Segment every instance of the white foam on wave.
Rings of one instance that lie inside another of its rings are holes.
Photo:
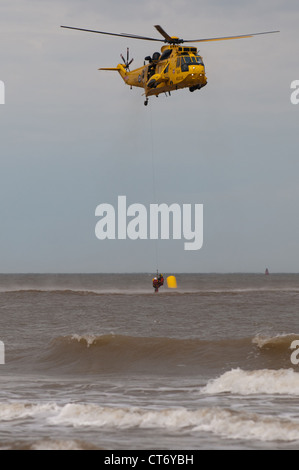
[[[179,431],[180,433],[209,432],[219,436],[231,439],[238,439],[268,441],[283,441],[287,442],[299,440],[299,419],[286,417],[260,415],[239,410],[235,411],[218,407],[204,407],[196,409],[177,408],[159,409],[143,409],[136,407],[105,407],[94,404],[79,404],[71,403],[63,405],[52,403],[45,404],[1,403],[0,408],[0,420],[33,419],[41,420],[43,427],[48,426],[52,427],[71,426],[75,428],[90,427],[94,429],[116,429],[123,430],[135,428],[148,429],[162,429],[166,431]],[[42,439],[32,445],[32,449],[78,449],[86,447],[83,442]]]
[[[269,394],[290,395],[299,396],[299,374],[292,369],[288,369],[270,370],[266,369],[249,371],[245,371],[239,368],[227,372],[215,379],[210,380],[206,386],[201,389],[201,393],[208,394],[217,394],[226,392],[243,395],[262,394]]]
[[[284,442],[297,441],[299,438],[299,422],[288,419],[284,419],[277,417],[261,416],[255,413],[235,412],[228,410],[221,410],[216,408],[207,410],[204,421],[194,428],[194,431],[209,431],[222,437],[233,439],[255,440],[264,441],[286,441]]]
[[[268,346],[273,346],[271,347],[280,346],[288,346],[289,344],[289,349],[293,340],[299,339],[299,335],[294,333],[288,333],[286,334],[278,334],[273,336],[269,335],[258,334],[252,339],[252,343],[256,345],[257,347],[261,349]]]
[[[202,408],[195,410],[188,410],[184,408],[157,410],[148,410],[137,408],[112,408],[93,405],[68,404],[63,407],[57,416],[50,418],[50,422],[55,425],[62,424],[77,427],[87,426],[125,429],[138,427],[152,429],[179,430],[183,432],[208,432],[231,439],[239,439],[269,441],[290,441],[299,440],[299,422],[277,417],[260,416],[254,413],[249,413],[213,407]]]
[[[79,343],[83,341],[86,343],[87,347],[88,347],[92,346],[97,339],[97,336],[91,334],[87,334],[83,335],[74,334],[71,336],[71,340],[76,341]]]
[[[9,421],[34,417],[38,415],[47,415],[50,413],[56,412],[60,409],[55,403],[37,404],[24,403],[16,402],[10,403],[0,403],[0,421]]]
[[[37,442],[31,445],[31,450],[42,451],[57,450],[78,451],[83,450],[86,448],[79,443],[79,442],[71,440],[65,441],[67,440],[46,440],[46,439]]]
[[[94,426],[101,427],[105,426],[122,428],[123,429],[135,427],[150,428],[174,428],[179,429],[188,426],[196,425],[196,419],[193,412],[188,412],[183,408],[161,410],[146,410],[135,407],[125,408],[101,407],[96,405],[66,404],[57,416],[50,418],[51,424],[59,424],[63,423],[75,426]]]

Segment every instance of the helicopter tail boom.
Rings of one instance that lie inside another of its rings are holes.
[[[119,68],[99,68],[98,70],[113,71],[119,71]]]
[[[123,80],[127,83],[128,78],[128,74],[126,70],[122,64],[118,64],[118,66],[116,67],[110,67],[100,68],[97,70],[104,71],[114,71],[119,72],[119,73]]]
[[[141,75],[143,68],[143,67],[136,69],[132,71],[128,71],[123,64],[118,64],[116,68],[108,68],[110,67],[105,68],[101,68],[98,70],[111,71],[115,71],[119,72],[120,75],[126,84],[130,86],[143,87],[143,84],[141,79]]]

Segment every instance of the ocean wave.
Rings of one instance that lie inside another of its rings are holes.
[[[196,375],[204,368],[218,367],[224,356],[227,361],[238,361],[242,355],[246,358],[252,348],[251,338],[230,340],[209,341],[209,340],[160,337],[143,337],[112,334],[101,335],[87,334],[82,335],[74,334],[54,338],[48,348],[37,360],[45,368],[62,369],[66,373],[80,372],[90,373],[113,372],[125,372],[130,371],[151,373],[181,369],[178,373],[183,374],[187,372]]]
[[[58,405],[52,403],[38,404],[39,405],[28,403],[13,402],[11,403],[0,403],[0,421],[9,421],[22,419],[31,418],[37,415],[47,415],[53,412],[57,412],[59,409]]]
[[[299,340],[299,334],[290,333],[288,334],[280,334],[272,336],[270,335],[266,335],[258,334],[253,338],[252,343],[256,345],[260,349],[277,349],[279,350],[284,349],[288,349],[294,340]]]
[[[24,293],[35,294],[56,294],[68,296],[70,295],[87,296],[119,295],[148,295],[153,293],[153,288],[145,289],[111,289],[113,288],[105,289],[97,289],[63,288],[54,287],[52,288],[25,288],[12,288],[0,289],[0,294],[20,294]]]
[[[201,389],[201,393],[216,395],[214,394],[228,393],[244,395],[262,394],[271,395],[290,395],[299,396],[299,373],[291,369],[268,370],[268,369],[246,371],[238,368],[226,372],[219,377],[215,379],[210,380],[206,386]]]
[[[53,340],[44,354],[38,359],[42,366],[56,369],[60,367],[68,373],[79,373],[83,371],[88,373],[139,371],[153,371],[173,366],[178,366],[182,367],[197,364],[205,348],[205,343],[195,339],[191,340],[159,337],[137,337],[111,334],[99,335],[88,334],[82,335],[75,334],[57,337]]]
[[[149,372],[173,370],[180,368],[180,374],[189,373],[195,375],[203,371],[220,370],[224,367],[249,369],[278,369],[291,367],[291,351],[290,347],[293,340],[299,337],[293,334],[273,337],[257,335],[253,337],[206,340],[198,338],[146,337],[106,334],[101,335],[91,334],[74,334],[55,337],[36,360],[43,368],[56,369],[62,368],[64,373],[95,373],[124,371]]]
[[[56,451],[63,450],[70,451],[93,450],[101,450],[94,446],[85,442],[80,441],[76,440],[65,440],[43,439],[36,442],[28,446],[26,446],[28,450],[37,451]]]
[[[186,338],[142,336],[135,336],[119,335],[111,333],[105,335],[83,334],[84,335],[76,334],[68,335],[57,337],[52,341],[52,346],[59,345],[65,346],[78,345],[87,349],[91,347],[98,348],[109,345],[125,348],[144,347],[154,352],[158,348],[162,348],[170,350],[170,352],[175,351],[180,347],[181,351],[188,350],[198,350],[199,347],[219,346],[219,347],[223,348],[230,345],[241,346],[250,344],[253,338],[242,338],[207,340],[196,338],[188,339]]]
[[[68,426],[79,428],[105,429],[110,430],[116,429],[123,430],[136,428],[153,430],[158,429],[173,432],[178,431],[185,434],[207,432],[230,439],[236,439],[268,441],[282,441],[289,442],[299,440],[299,421],[293,418],[277,416],[271,416],[217,407],[204,407],[195,409],[177,408],[152,409],[135,407],[116,407],[100,406],[96,404],[82,404],[68,403],[64,405],[59,405],[55,403],[46,405],[35,404],[1,404],[3,413],[3,407],[7,408],[5,415],[7,420],[9,415],[11,419],[24,418],[24,409],[30,409],[30,419],[42,420],[45,426],[55,427]],[[51,442],[41,440],[32,447],[37,448],[64,448],[66,443],[59,441]],[[79,447],[74,441],[67,442],[68,448]],[[0,414],[0,419],[4,416]]]
[[[75,287],[67,286],[63,287],[59,286],[14,286],[0,287],[0,294],[20,294],[24,293],[35,294],[45,294],[74,295],[84,296],[121,295],[153,295],[154,291],[149,281],[148,285],[141,285],[133,287],[130,285],[121,288],[115,287],[103,287],[93,288]],[[159,290],[159,295],[175,295],[182,296],[186,295],[190,296],[194,295],[207,296],[234,296],[247,294],[272,293],[288,293],[299,294],[299,287],[287,287],[283,286],[269,287],[220,288],[196,287],[189,287],[178,285],[178,289],[169,289],[165,286]]]
[[[84,335],[75,334],[57,337],[52,342],[52,346],[61,346],[67,349],[71,346],[79,346],[84,350],[93,348],[98,350],[108,346],[120,349],[124,352],[124,350],[145,349],[150,352],[155,352],[158,348],[162,348],[172,350],[176,350],[178,344],[192,349],[192,345],[198,345],[206,342],[195,339],[184,339],[161,337],[145,337],[133,336],[119,335],[111,333],[105,335],[83,334]]]

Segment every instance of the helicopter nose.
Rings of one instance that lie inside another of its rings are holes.
[[[191,65],[189,68],[189,72],[191,73],[191,77],[194,79],[197,79],[199,77],[204,76],[205,72],[204,66],[202,65]]]
[[[205,67],[202,65],[193,65],[189,66],[189,78],[191,86],[192,87],[193,86],[192,83],[196,84],[200,83],[203,87],[206,84],[207,80],[206,81],[205,71]]]

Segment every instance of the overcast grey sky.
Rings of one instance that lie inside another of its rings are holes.
[[[1,140],[0,207],[1,222],[0,241],[0,272],[152,272],[156,270],[156,247],[158,251],[158,268],[165,272],[263,272],[267,266],[271,272],[299,272],[299,240],[298,129],[299,107],[290,104],[291,81],[298,79],[299,9],[298,0],[225,1],[221,0],[150,1],[90,0],[0,0],[0,79],[5,83],[6,104],[0,106]],[[187,39],[280,30],[280,34],[260,36],[250,39],[200,44],[200,51],[205,61],[208,86],[198,92],[178,91],[167,97],[151,98],[148,108],[143,105],[142,89],[130,90],[116,73],[100,72],[98,67],[115,67],[128,46],[136,67],[143,65],[143,58],[158,49],[163,44],[64,30],[60,25],[159,37],[154,24],[161,24],[169,34]],[[126,195],[129,204],[138,202],[147,206],[154,201],[153,189],[152,147],[154,149],[155,185],[160,203],[204,204],[204,244],[200,251],[184,251],[183,241],[99,241],[95,236],[95,208],[102,203],[116,204],[118,195]]]

